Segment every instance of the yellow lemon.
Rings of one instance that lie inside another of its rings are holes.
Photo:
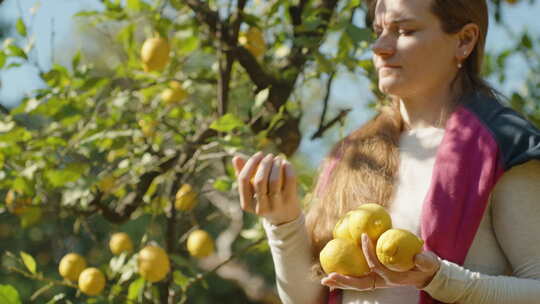
[[[371,203],[362,205],[357,209],[349,212],[348,225],[350,234],[352,238],[359,247],[361,244],[361,235],[366,232],[373,242],[376,242],[381,234],[392,227],[392,223],[391,218],[385,208],[377,204]]]
[[[86,268],[80,275],[78,281],[78,286],[81,291],[87,295],[91,296],[95,296],[101,293],[105,286],[106,282],[105,276],[99,269],[91,267],[92,268]]]
[[[350,212],[349,212],[337,222],[334,228],[333,233],[333,237],[336,238],[341,238],[348,239],[353,240],[349,231],[349,227],[348,223],[350,215]]]
[[[172,104],[179,103],[186,99],[188,95],[186,91],[185,91],[179,81],[171,81],[168,88],[164,90],[161,94],[161,99],[167,104]]]
[[[138,261],[138,270],[140,275],[146,280],[153,283],[164,279],[170,270],[170,265],[169,258],[166,252],[161,247],[152,245],[148,245],[142,249],[139,253],[137,263]]]
[[[246,48],[254,57],[259,58],[263,56],[266,49],[266,45],[262,31],[256,27],[250,27],[246,33],[240,35],[239,40],[240,44]]]
[[[383,233],[378,240],[376,246],[376,254],[381,263],[391,270],[402,272],[410,270],[415,266],[414,259],[416,254],[421,253],[424,241],[411,232],[403,229],[390,229]]]
[[[169,63],[170,49],[169,42],[165,39],[160,37],[153,37],[145,40],[141,49],[141,59],[143,64],[143,68],[146,72],[162,70]]]
[[[131,239],[129,235],[126,233],[120,232],[118,233],[114,233],[111,237],[109,243],[109,247],[111,251],[114,255],[119,255],[123,252],[127,252],[128,253],[132,252],[133,248],[133,244]]]
[[[102,192],[107,193],[111,192],[115,186],[116,182],[116,178],[112,175],[108,175],[99,181],[98,186],[98,187]]]
[[[183,184],[176,194],[175,199],[175,207],[177,210],[184,211],[188,211],[192,210],[195,206],[197,202],[197,194],[192,188],[190,184]]]
[[[24,197],[19,191],[9,190],[6,195],[5,200],[5,204],[8,211],[16,215],[21,215],[28,211],[29,207],[33,200],[29,197]]]
[[[195,230],[189,234],[187,241],[187,249],[191,255],[197,258],[202,258],[211,255],[214,251],[214,242],[212,238],[206,231],[202,230]]]
[[[155,133],[156,135],[156,130],[157,122],[153,121],[147,121],[142,119],[138,121],[138,123],[144,136],[149,138],[154,137]]]
[[[78,254],[74,253],[69,253],[62,258],[59,264],[59,272],[62,277],[68,279],[72,281],[77,281],[82,271],[86,268],[87,264],[84,258]]]
[[[351,240],[347,239],[334,239],[327,243],[320,253],[319,257],[321,265],[325,273],[330,274],[328,273],[336,272],[343,275],[357,276],[361,276],[370,272],[370,269],[364,256],[361,249]]]

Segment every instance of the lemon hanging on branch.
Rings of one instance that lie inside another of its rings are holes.
[[[177,81],[172,81],[169,83],[169,87],[164,90],[161,94],[161,98],[165,103],[169,105],[181,103],[183,101],[188,97],[188,95],[187,91],[183,88],[181,83]]]
[[[111,251],[114,255],[119,255],[124,252],[128,253],[132,252],[133,248],[133,244],[131,239],[129,235],[126,233],[120,232],[112,235],[109,242],[109,247]]]
[[[166,277],[170,270],[170,263],[168,255],[165,250],[158,246],[152,245],[148,245],[142,249],[139,253],[137,260],[138,264],[138,270],[140,275],[147,281],[152,283],[160,281]]]
[[[203,230],[195,230],[189,234],[187,241],[187,248],[189,252],[193,257],[200,258],[206,257],[210,255],[214,252],[214,241],[210,234]]]
[[[262,31],[256,27],[250,27],[247,32],[244,33],[239,36],[239,43],[244,47],[255,57],[259,59],[263,56],[266,49],[266,45]]]
[[[197,202],[197,193],[195,192],[190,184],[183,184],[176,194],[175,199],[175,208],[180,211],[188,211],[192,210],[195,206]]]
[[[87,265],[86,261],[83,257],[78,254],[74,253],[69,253],[64,256],[61,260],[59,264],[59,272],[62,277],[69,280],[76,282],[78,280],[80,273],[85,269]]]
[[[80,275],[78,280],[78,284],[79,290],[85,294],[91,296],[95,296],[101,293],[105,286],[106,280],[104,275],[99,269],[91,267],[93,268],[86,268]]]
[[[141,59],[143,66],[144,72],[158,71],[163,70],[169,62],[170,56],[170,47],[168,41],[162,37],[156,36],[145,40],[141,49]]]

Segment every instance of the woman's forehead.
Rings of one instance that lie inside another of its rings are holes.
[[[376,6],[374,17],[375,23],[379,23],[384,20],[385,23],[389,23],[393,21],[400,21],[405,19],[420,20],[425,19],[430,17],[430,2],[433,0],[378,0]]]

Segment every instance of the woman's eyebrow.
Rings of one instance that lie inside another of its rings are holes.
[[[397,18],[388,22],[391,24],[396,24],[400,23],[411,22],[416,21],[416,19],[412,18],[403,17],[401,18]],[[375,22],[374,21],[373,26],[374,28],[379,27],[381,27]]]

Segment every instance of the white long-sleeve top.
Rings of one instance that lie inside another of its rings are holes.
[[[434,278],[424,289],[434,298],[445,303],[475,304],[540,303],[540,161],[532,161],[506,172],[492,192],[488,206],[466,258],[463,267],[444,260]],[[429,186],[437,149],[444,134],[444,129],[434,128],[425,128],[402,132],[400,140],[400,157],[399,180],[394,198],[388,209],[393,221],[393,227],[406,229],[420,235],[420,218],[423,202]],[[318,281],[310,280],[311,259],[309,238],[305,227],[304,214],[294,221],[276,227],[263,219],[275,267],[278,291],[284,304],[316,303],[316,298],[325,287]],[[343,290],[343,304],[385,304],[418,303],[419,291],[413,287],[396,287],[364,291]]]

